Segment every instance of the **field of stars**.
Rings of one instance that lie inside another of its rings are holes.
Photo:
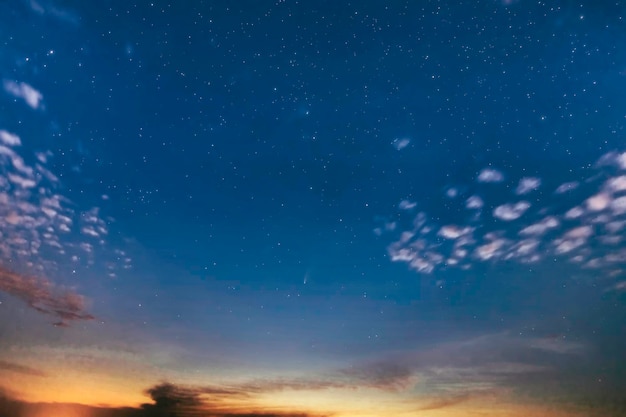
[[[0,417],[618,417],[626,415],[626,153],[626,5],[621,0],[389,0],[241,0],[138,1],[16,0],[0,2]]]

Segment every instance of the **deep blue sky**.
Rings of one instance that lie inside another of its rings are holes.
[[[256,411],[276,412],[279,404],[307,413],[364,415],[446,407],[462,413],[492,395],[509,415],[553,403],[560,412],[587,412],[597,404],[610,403],[617,416],[624,406],[614,394],[624,388],[626,223],[626,104],[625,6],[619,1],[292,1],[99,2],[26,0],[0,4],[0,234],[0,372],[7,395],[23,399],[134,406],[157,395],[143,390],[166,380],[203,398],[211,386],[239,390],[248,396],[226,398]],[[353,389],[369,390],[394,406],[367,412]],[[71,390],[37,394],[52,379]],[[81,390],[87,374],[94,380],[87,396]],[[316,400],[293,400],[289,395],[302,393]]]

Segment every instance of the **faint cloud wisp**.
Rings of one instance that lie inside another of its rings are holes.
[[[62,326],[67,326],[69,321],[82,320],[89,320],[95,318],[86,309],[84,297],[73,291],[56,287],[48,280],[31,276],[27,276],[12,272],[4,268],[0,267],[0,290],[20,299],[39,312],[53,316],[59,320],[55,325]]]

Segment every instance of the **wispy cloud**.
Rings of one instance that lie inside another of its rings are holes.
[[[74,12],[68,9],[62,8],[57,6],[51,2],[46,0],[25,0],[29,6],[30,10],[39,15],[45,16],[49,16],[64,22],[75,24],[79,23],[79,16]]]
[[[408,138],[396,138],[392,143],[392,144],[396,150],[400,151],[407,147],[410,143],[412,141]]]
[[[477,177],[477,181],[483,183],[499,183],[504,181],[504,174],[500,171],[496,169],[490,168],[483,168],[479,173]]]
[[[0,267],[0,290],[20,299],[39,312],[53,316],[58,320],[54,325],[65,326],[70,322],[77,320],[87,320],[95,318],[86,311],[84,297],[74,291],[55,287],[51,282],[45,279],[32,276],[27,276],[12,272],[4,268]]]
[[[484,398],[492,392],[478,391],[477,392],[471,391],[469,392],[464,392],[445,395],[442,395],[427,401],[416,409],[419,411],[438,410],[454,406],[478,398]]]
[[[32,376],[44,377],[48,375],[47,374],[37,369],[11,362],[0,360],[0,370],[2,370],[22,374]]]
[[[40,107],[43,96],[40,92],[30,85],[24,82],[17,82],[10,80],[4,80],[3,85],[6,92],[17,98],[24,100],[27,105],[34,109],[38,109]]]

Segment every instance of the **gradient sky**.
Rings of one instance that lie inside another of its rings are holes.
[[[376,416],[625,416],[626,412],[626,285],[626,4],[620,1],[469,0],[465,1],[133,1],[18,0],[0,3],[0,416],[120,416]]]

